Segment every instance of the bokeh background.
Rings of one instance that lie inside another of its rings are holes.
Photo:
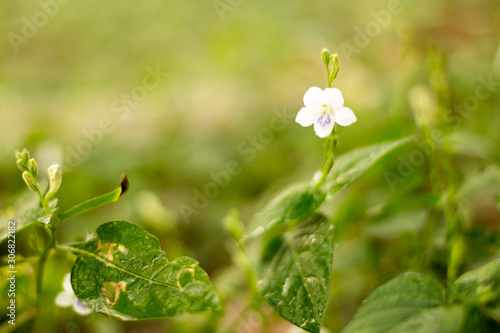
[[[79,319],[68,309],[58,309],[52,303],[72,262],[54,255],[50,262],[45,295],[47,305],[39,326],[50,332],[208,332],[228,328],[236,332],[260,332],[259,315],[245,313],[235,325],[234,319],[247,300],[240,271],[232,264],[222,220],[235,208],[246,223],[276,190],[290,182],[310,178],[322,163],[322,142],[310,128],[303,128],[292,120],[303,104],[302,96],[310,86],[326,87],[326,76],[319,52],[325,47],[339,55],[341,70],[333,85],[342,90],[346,105],[353,110],[359,120],[352,126],[339,129],[339,154],[359,146],[413,134],[415,126],[408,96],[415,86],[432,86],[432,59],[437,55],[443,59],[444,85],[449,87],[452,112],[458,113],[467,96],[473,96],[482,78],[500,82],[500,4],[494,0],[464,1],[303,1],[269,2],[257,0],[183,1],[104,2],[99,1],[1,1],[0,20],[0,201],[2,223],[36,202],[36,196],[27,190],[15,165],[14,151],[26,147],[38,161],[42,182],[49,164],[63,164],[63,183],[58,198],[62,209],[116,188],[124,171],[130,179],[130,190],[118,202],[72,219],[59,229],[59,242],[82,240],[102,223],[116,218],[136,222],[158,237],[170,260],[182,255],[193,256],[212,277],[225,302],[227,316],[219,321],[217,329],[207,315],[191,316],[165,320],[126,324],[97,315]],[[374,168],[355,184],[341,193],[325,209],[338,225],[331,300],[323,325],[332,332],[337,332],[349,321],[360,302],[376,285],[408,267],[407,258],[425,215],[427,183],[425,165],[421,165],[394,190],[384,177],[385,170],[398,170],[398,152]],[[469,154],[456,165],[464,179],[480,177],[486,167],[499,163],[500,83],[472,111],[449,122],[440,120],[441,125],[460,133],[453,149]],[[470,201],[472,221],[487,229],[492,246],[477,255],[486,257],[497,253],[499,218],[491,188],[483,191]],[[178,207],[194,207],[195,193],[213,181],[211,174],[225,170],[229,161],[237,160],[242,170],[197,212],[185,218]],[[125,108],[124,99],[143,87],[143,79],[154,68],[163,73],[157,85]],[[26,256],[36,255],[39,234],[32,230],[18,235],[18,252]],[[25,297],[17,311],[29,308],[35,272],[26,264],[19,280]],[[282,130],[274,131],[271,139],[258,139],[278,111],[288,117]],[[360,228],[385,218],[379,208],[389,202],[396,217],[380,228]],[[286,332],[291,326],[267,309],[272,332]],[[252,153],[241,151],[250,147],[257,140]],[[371,35],[361,37],[367,27]]]

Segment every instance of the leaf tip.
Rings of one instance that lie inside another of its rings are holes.
[[[124,194],[129,188],[129,182],[126,173],[123,173],[121,179],[120,188],[121,186],[121,191],[120,196]]]

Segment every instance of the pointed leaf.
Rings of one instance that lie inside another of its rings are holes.
[[[126,221],[117,220],[103,224],[97,230],[97,237],[81,245],[65,248],[78,255],[72,270],[71,284],[75,294],[88,308],[113,317],[130,320],[165,317],[187,312],[213,311],[222,314],[222,309],[216,291],[207,274],[200,268],[195,260],[187,257],[181,257],[170,263],[161,249],[158,239],[137,225]]]
[[[61,223],[67,220],[72,217],[79,215],[87,211],[98,207],[107,204],[114,202],[118,200],[122,193],[122,188],[120,187],[110,192],[105,194],[88,200],[75,206],[68,210],[60,214],[59,215],[59,219]]]
[[[460,331],[462,322],[462,306],[446,306],[445,289],[435,278],[419,273],[403,273],[376,289],[365,299],[356,313],[353,320],[345,327],[342,333],[398,333],[402,332],[421,333],[436,332],[454,333]]]
[[[285,188],[276,194],[252,220],[249,225],[249,235],[257,235],[272,228],[273,226],[288,222],[294,219],[309,215],[323,203],[326,197],[326,194],[317,189],[309,183],[298,183]]]
[[[333,226],[324,216],[316,214],[293,222],[289,225],[289,230],[283,233],[276,229],[268,233],[267,238],[264,242],[263,251],[257,268],[258,288],[268,303],[285,319],[309,332],[319,332],[323,316],[328,302],[332,269],[333,251]]]
[[[462,184],[456,195],[456,201],[466,200],[472,195],[479,190],[486,187],[494,187],[500,185],[500,168],[494,165],[492,165],[487,168],[478,172],[470,173],[466,174],[465,180]]]
[[[87,211],[101,206],[107,204],[112,203],[116,201],[128,190],[129,186],[129,182],[126,174],[123,174],[120,184],[120,187],[110,192],[94,198],[88,200],[75,206],[68,210],[58,215],[59,223],[61,223],[67,220],[72,217],[79,215]]]
[[[461,298],[467,301],[471,301],[479,305],[482,305],[500,300],[500,259],[496,259],[476,269],[464,273],[456,280],[455,285]]]
[[[414,137],[408,137],[406,138],[382,143],[355,149],[339,156],[335,161],[334,165],[327,179],[325,186],[329,191],[329,193],[336,193],[350,184],[364,173],[374,164],[380,159],[392,151],[401,146],[410,142]]]

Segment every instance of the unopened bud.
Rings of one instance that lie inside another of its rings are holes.
[[[338,54],[334,54],[330,56],[330,64],[332,69],[331,70],[331,75],[330,80],[333,81],[336,77],[339,71],[339,63]]]
[[[36,180],[38,173],[38,167],[36,162],[34,158],[32,158],[28,160],[28,170],[33,176]]]
[[[329,51],[325,48],[324,48],[321,53],[322,58],[323,62],[326,66],[328,66],[330,61],[330,55]]]
[[[28,161],[30,157],[29,151],[25,148],[21,151],[23,152],[16,151],[16,157],[23,160]]]
[[[49,191],[54,193],[55,194],[58,190],[61,184],[62,180],[62,174],[60,166],[57,164],[53,165],[52,165],[48,168],[49,182]]]
[[[21,171],[26,171],[28,170],[28,166],[26,161],[22,159],[18,159],[16,162],[17,165]]]
[[[28,187],[32,190],[36,192],[40,191],[37,183],[35,179],[28,171],[24,171],[22,174],[22,177]]]
[[[28,169],[29,152],[28,152],[26,148],[24,148],[22,152],[16,151],[16,156],[17,160],[16,162],[18,166],[21,171],[27,171]]]

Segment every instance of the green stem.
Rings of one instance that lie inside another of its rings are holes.
[[[49,246],[45,249],[40,258],[39,263],[39,270],[36,281],[36,287],[37,291],[36,296],[36,307],[38,311],[40,310],[42,298],[43,283],[43,279],[45,268],[46,263],[52,249],[55,248],[56,242],[55,229],[51,227],[50,230],[50,242]]]
[[[326,65],[327,73],[328,88],[332,88],[332,84],[333,80],[330,70],[329,65]]]
[[[228,251],[234,264],[244,273],[245,277],[246,286],[251,295],[251,299],[250,303],[254,305],[256,309],[259,307],[262,301],[262,297],[258,289],[257,282],[257,277],[252,267],[250,258],[247,254],[247,251],[245,242],[242,238],[239,242],[234,237],[234,243],[228,243]]]
[[[461,237],[462,230],[462,225],[457,213],[457,204],[456,200],[457,188],[455,173],[451,171],[447,175],[447,182],[448,186],[446,190],[446,201],[443,208],[446,225],[446,236],[447,258],[447,278],[449,283],[453,283],[458,275],[459,268],[463,260],[463,251],[464,249]],[[448,159],[448,165],[445,166],[447,170],[451,170],[452,161]]]
[[[322,166],[321,169],[321,177],[316,186],[317,189],[322,186],[331,170],[334,164],[335,156],[335,150],[337,143],[337,137],[335,133],[335,129],[333,129],[330,135],[326,139],[325,143],[325,147]]]
[[[439,211],[434,207],[429,213],[425,226],[422,237],[421,246],[418,252],[416,266],[418,270],[424,270],[428,263],[428,259],[432,248],[434,235],[439,221]]]
[[[421,140],[424,142],[430,142],[429,148],[424,152],[426,153],[429,167],[429,179],[432,193],[441,197],[442,197],[442,191],[443,185],[438,168],[438,162],[436,156],[435,141],[429,128],[424,125],[420,127],[421,133]],[[426,224],[423,235],[423,242],[420,253],[421,257],[418,263],[425,263],[430,250],[432,247],[434,235],[439,221],[438,213],[440,209],[436,207],[431,211]]]
[[[315,186],[318,190],[324,183],[334,164],[335,156],[334,152],[337,144],[337,137],[335,133],[335,126],[331,133],[326,139],[325,143],[325,147],[322,165],[321,170],[321,177]],[[331,56],[327,49],[323,49],[322,54],[324,64],[325,64],[327,75],[328,88],[332,88],[332,82],[336,77],[338,73],[339,69],[338,56],[337,54],[332,55]]]
[[[446,230],[446,249],[447,279],[449,283],[453,283],[457,275],[459,267],[462,261],[460,237],[460,224],[455,212],[456,208],[456,177],[452,170],[453,163],[445,152],[441,154],[436,148],[436,142],[428,126],[422,125],[421,132],[424,140],[431,143],[427,152],[430,174],[430,181],[432,192],[440,196],[439,204],[434,210],[428,220],[424,232],[423,244],[421,253],[420,264],[424,263],[427,256],[432,246],[435,231],[439,221],[438,212],[444,219]]]
[[[44,197],[39,188],[37,188],[37,191],[36,191],[40,199],[40,201],[43,207],[47,213],[47,214],[51,214],[51,212],[50,208],[47,203]]]

